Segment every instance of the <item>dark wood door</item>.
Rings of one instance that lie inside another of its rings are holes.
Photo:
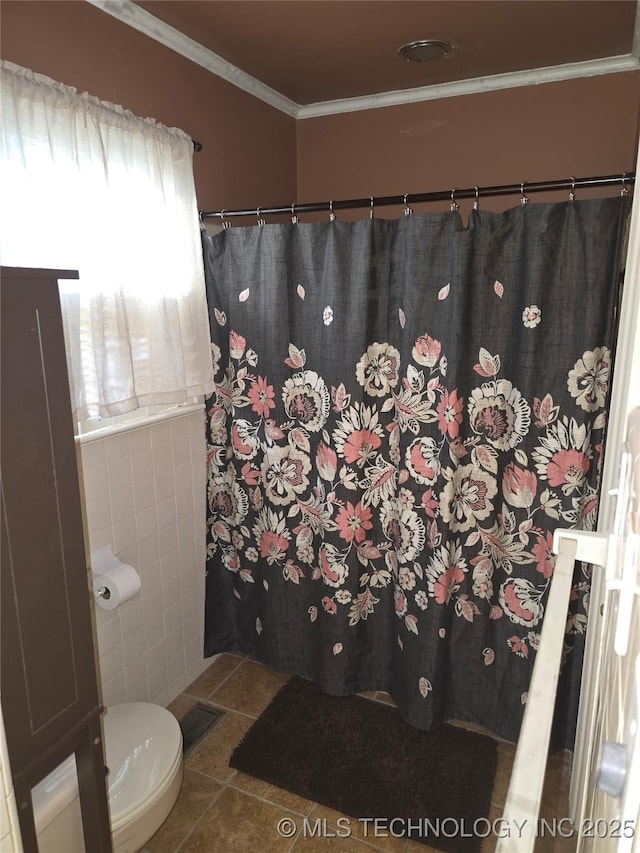
[[[1,268],[1,358],[0,367],[2,546],[0,637],[2,710],[25,850],[36,850],[30,789],[72,751],[76,754],[87,849],[95,853],[111,850],[99,716],[101,712],[97,682],[78,477],[57,279],[78,277],[76,272]]]

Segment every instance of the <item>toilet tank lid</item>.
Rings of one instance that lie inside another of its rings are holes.
[[[72,754],[57,767],[32,789],[32,797],[36,834],[41,833],[78,796],[78,787],[75,754]]]

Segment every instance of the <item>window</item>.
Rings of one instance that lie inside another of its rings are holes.
[[[180,130],[133,116],[130,112],[5,61],[1,63],[3,119],[0,134],[0,259],[3,265],[79,270],[80,280],[59,282],[74,416],[76,421],[117,416],[141,407],[187,402],[213,390],[207,308],[192,163],[193,147],[190,138]]]

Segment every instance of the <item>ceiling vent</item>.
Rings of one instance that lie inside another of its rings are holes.
[[[452,46],[447,42],[437,39],[425,39],[418,40],[405,44],[398,49],[398,54],[407,61],[414,62],[420,62],[437,59],[452,54]]]

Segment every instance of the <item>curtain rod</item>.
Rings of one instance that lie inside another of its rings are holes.
[[[622,189],[635,182],[635,173],[623,173],[616,175],[582,178],[574,178],[536,182],[528,182],[479,188],[475,187],[423,193],[408,193],[400,195],[375,197],[285,205],[236,210],[200,211],[200,219],[215,218],[224,219],[233,217],[258,215],[258,220],[264,214],[289,214],[293,216],[307,212],[330,211],[368,207],[372,209],[385,206],[448,200],[454,202],[460,199],[519,194],[524,197],[525,192],[541,192],[565,189],[572,191],[582,188],[610,186],[620,184]]]

